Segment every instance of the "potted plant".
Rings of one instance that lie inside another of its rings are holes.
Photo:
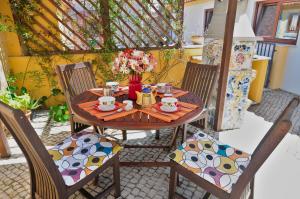
[[[21,95],[17,95],[17,94],[12,92],[8,90],[4,90],[0,91],[0,101],[16,109],[21,109],[29,120],[31,118],[32,110],[34,110],[41,106],[40,100],[36,100],[32,99],[28,93],[25,93]]]
[[[27,93],[20,96],[16,96],[15,100],[17,100],[20,104],[20,108],[25,114],[28,119],[31,119],[32,111],[40,107],[41,105],[40,100],[35,100],[30,97],[28,93]]]

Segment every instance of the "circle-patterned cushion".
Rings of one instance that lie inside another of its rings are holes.
[[[190,171],[191,171],[200,177],[203,178],[209,182],[230,193],[232,189],[233,184],[235,184],[240,176],[248,165],[252,156],[246,153],[232,147],[228,145],[222,143],[199,130],[193,137],[189,139],[170,155],[169,154],[169,158],[176,162]]]
[[[95,133],[87,131],[82,131],[71,136],[67,138],[62,142],[56,145],[50,149],[48,151],[56,165],[62,176],[66,185],[71,186],[77,182],[81,180],[95,170],[102,166],[105,162],[111,158],[123,148],[115,142],[107,139]]]

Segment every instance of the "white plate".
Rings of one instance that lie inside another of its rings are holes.
[[[105,112],[114,110],[116,107],[115,105],[107,106],[100,105],[99,107],[98,105],[98,109],[101,111],[104,111]]]
[[[160,106],[160,109],[165,112],[176,112],[178,109],[178,107],[172,107]]]

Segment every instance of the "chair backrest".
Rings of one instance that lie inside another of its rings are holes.
[[[199,97],[200,97],[203,102],[205,106],[208,106],[210,101],[213,89],[216,82],[219,67],[216,65],[207,65],[188,62],[186,68],[182,84],[182,88],[191,92],[195,94]]]
[[[32,190],[33,194],[38,193],[41,198],[58,198],[59,194],[65,186],[63,179],[60,174],[53,160],[38,136],[30,123],[22,111],[14,109],[1,102],[0,103],[0,119],[4,124],[16,141],[24,154],[26,158],[28,163],[31,176]]]
[[[237,182],[233,187],[232,194],[238,196],[239,196],[244,189],[247,185],[253,178],[255,174],[265,161],[271,154],[278,145],[289,131],[292,125],[291,120],[292,115],[294,111],[300,103],[300,98],[294,98],[288,105],[264,137],[256,148],[254,152],[251,157],[251,161],[244,171]]]
[[[91,64],[88,62],[81,62],[81,63],[62,65],[58,65],[56,68],[56,73],[57,73],[59,77],[60,83],[66,96],[68,105],[70,108],[70,103],[73,97],[84,92],[85,91],[97,87],[94,73],[93,73]]]

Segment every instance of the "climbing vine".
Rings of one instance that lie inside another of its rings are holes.
[[[36,19],[43,10],[40,5],[41,1],[31,0],[10,0],[12,10],[14,18],[0,14],[0,32],[16,32],[20,38],[24,53],[33,57],[28,60],[25,72],[14,74],[23,84],[28,77],[35,82],[35,88],[41,88],[44,86],[43,82],[47,82],[50,88],[57,91],[58,85],[55,75],[54,68],[57,64],[57,59],[64,63],[72,63],[82,61],[91,61],[94,67],[96,77],[99,83],[103,83],[109,80],[120,81],[124,81],[127,77],[121,74],[116,75],[111,72],[111,64],[114,60],[115,54],[120,48],[120,43],[130,46],[127,41],[131,39],[136,43],[137,47],[142,46],[144,50],[151,50],[151,38],[145,36],[147,32],[156,31],[150,27],[145,25],[148,21],[152,21],[150,17],[141,18],[138,13],[134,12],[124,1],[116,0],[108,0],[109,15],[105,18],[105,12],[100,2],[103,1],[79,0],[83,5],[91,4],[93,7],[92,15],[97,17],[86,17],[85,25],[79,26],[76,19],[69,21],[68,25],[76,28],[76,30],[86,43],[78,43],[79,47],[85,46],[84,50],[75,56],[74,51],[66,49],[72,45],[52,39],[60,33],[49,23],[43,28],[35,29],[34,27],[39,25]],[[160,81],[168,76],[170,70],[182,62],[182,49],[177,49],[180,45],[173,45],[172,49],[163,49],[159,50],[159,60],[161,67],[158,72],[152,72],[150,76],[144,81],[155,83]],[[182,29],[182,9],[180,2],[183,0],[160,0],[168,9],[162,9],[162,14],[166,19],[175,18],[170,22],[170,26],[174,27],[174,32],[180,44],[182,40],[180,32]],[[144,12],[151,12],[153,6],[148,3],[154,1],[140,0],[144,6]],[[31,70],[30,67],[33,62],[38,63],[42,71]],[[127,30],[133,27],[143,27],[141,28],[134,28],[134,35],[131,30],[126,32],[127,35],[123,34],[118,27],[121,27]],[[106,37],[104,42],[102,43],[103,47],[99,50],[99,35],[103,35]],[[130,10],[128,15],[122,11],[119,5]],[[55,3],[61,7],[62,1],[55,0]],[[162,48],[165,48],[163,41],[158,41]],[[124,21],[131,25],[130,27],[124,27]],[[62,18],[61,13],[57,11],[57,17]],[[170,38],[165,38],[167,44]],[[46,42],[51,40],[51,46]],[[87,53],[92,53],[92,56],[87,56]],[[105,20],[111,21],[105,24]],[[66,45],[62,48],[58,45]],[[56,51],[50,50],[54,47]],[[99,24],[99,20],[103,22]],[[122,24],[120,18],[123,20]]]

